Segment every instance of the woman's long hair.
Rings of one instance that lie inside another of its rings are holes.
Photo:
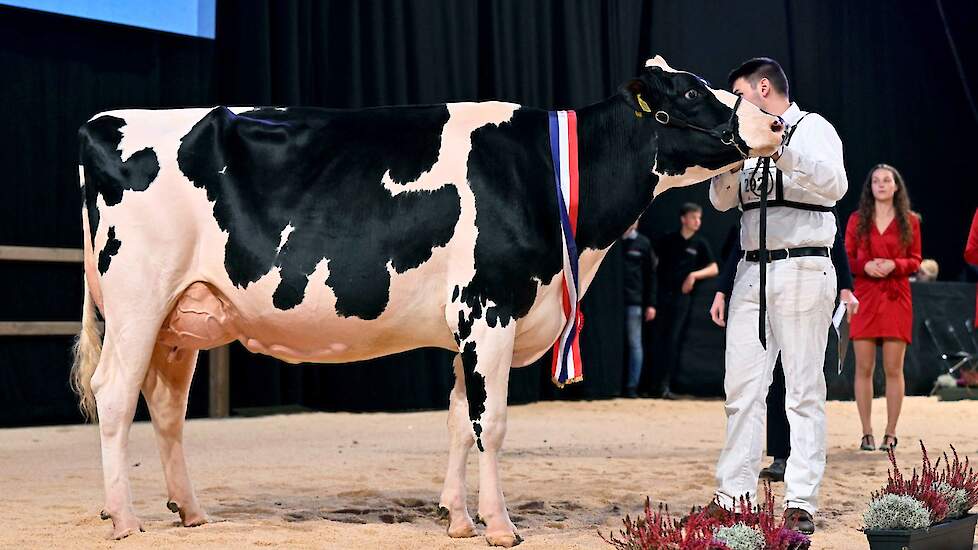
[[[860,198],[858,210],[857,239],[862,243],[867,241],[870,229],[874,226],[875,204],[875,198],[872,191],[872,174],[879,169],[888,170],[892,174],[896,187],[893,197],[895,216],[899,231],[901,244],[905,247],[909,247],[913,240],[913,231],[910,216],[916,214],[911,210],[910,201],[905,183],[903,178],[895,167],[882,163],[874,166],[867,174]]]

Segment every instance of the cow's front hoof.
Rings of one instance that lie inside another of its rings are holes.
[[[468,538],[476,536],[477,534],[473,521],[465,510],[453,514],[449,508],[443,505],[440,505],[437,512],[439,520],[448,520],[449,524],[447,530],[447,534],[453,538]]]
[[[186,527],[195,527],[203,525],[209,522],[208,516],[201,511],[194,515],[189,515],[182,520],[183,526]]]
[[[477,535],[476,529],[474,523],[470,520],[461,520],[459,521],[450,523],[447,532],[451,538],[470,538]]]
[[[487,532],[486,537],[487,543],[491,546],[498,546],[507,548],[516,546],[523,542],[523,538],[519,534],[514,531],[502,531],[504,532],[495,533]]]

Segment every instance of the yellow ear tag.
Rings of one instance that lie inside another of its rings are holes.
[[[649,106],[642,98],[640,94],[636,94],[636,98],[643,111],[647,112],[651,112],[651,110]]]
[[[640,111],[634,111],[635,115],[637,118],[641,118],[643,117],[643,113]]]

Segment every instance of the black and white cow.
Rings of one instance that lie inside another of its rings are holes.
[[[85,411],[99,418],[106,499],[103,515],[113,521],[112,537],[121,538],[142,529],[131,504],[127,454],[128,433],[140,390],[148,403],[161,452],[170,503],[187,527],[207,521],[191,486],[182,449],[182,432],[190,382],[198,351],[237,340],[251,350],[294,362],[349,362],[432,345],[458,352],[449,416],[450,451],[441,504],[449,516],[451,537],[473,536],[476,531],[465,505],[465,456],[475,443],[480,451],[479,511],[490,544],[510,546],[520,541],[505,507],[497,463],[505,429],[508,370],[532,363],[552,347],[566,320],[562,304],[562,245],[546,111],[501,101],[355,110],[244,108],[112,111],[97,115],[80,129],[86,302],[72,378]],[[696,75],[673,70],[658,56],[614,97],[578,110],[580,211],[576,237],[582,290],[586,289],[609,247],[663,189],[700,182],[750,156],[771,155],[783,138],[781,122],[728,92],[710,89]],[[106,321],[103,343],[95,321],[96,305]]]

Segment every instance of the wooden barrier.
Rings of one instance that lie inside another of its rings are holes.
[[[209,416],[213,418],[228,417],[230,412],[229,380],[230,376],[230,354],[228,346],[223,346],[208,351],[209,377]],[[0,261],[23,262],[83,263],[83,253],[82,249],[14,246],[0,246]],[[74,336],[81,331],[81,323],[74,321],[63,322],[57,321],[2,321],[0,325],[0,336]]]
[[[83,251],[79,249],[34,247],[14,246],[0,246],[0,261],[52,262],[71,263],[79,263],[83,262]]]

